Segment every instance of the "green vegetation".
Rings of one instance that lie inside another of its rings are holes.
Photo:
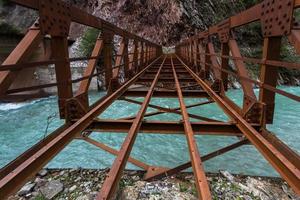
[[[187,192],[189,188],[189,185],[183,182],[184,183],[180,183],[179,185],[180,189],[180,192]]]
[[[95,43],[100,32],[98,29],[92,28],[88,28],[84,34],[82,38],[82,40],[79,47],[81,52],[82,52],[83,56],[90,56],[93,50]]]
[[[119,188],[122,189],[123,189],[127,186],[133,186],[134,184],[134,180],[130,179],[131,178],[128,179],[122,178],[119,183]]]
[[[258,0],[242,0],[243,5],[247,8],[251,7],[259,2]]]
[[[46,198],[41,194],[40,194],[33,199],[35,200],[46,200]]]
[[[0,22],[0,35],[13,36],[20,36],[22,35],[20,31],[15,27],[6,23]]]
[[[0,0],[0,5],[3,6],[7,5],[11,2],[8,0]]]

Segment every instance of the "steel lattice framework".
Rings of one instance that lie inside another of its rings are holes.
[[[117,189],[120,178],[127,162],[132,163],[146,171],[144,179],[151,180],[171,175],[192,167],[199,199],[211,199],[210,188],[206,178],[202,163],[244,145],[253,145],[298,194],[300,194],[300,156],[266,129],[266,124],[273,123],[276,92],[299,103],[300,97],[276,88],[278,67],[300,70],[300,64],[284,62],[279,59],[282,38],[286,36],[299,54],[300,52],[300,31],[297,27],[293,16],[294,10],[300,7],[300,0],[265,0],[261,3],[214,26],[205,31],[185,40],[176,46],[176,54],[163,55],[161,46],[132,34],[60,0],[11,0],[17,4],[39,11],[39,18],[29,30],[22,40],[0,67],[0,91],[1,99],[25,98],[32,97],[25,92],[51,87],[57,87],[60,116],[66,123],[11,162],[0,170],[0,199],[4,199],[15,192],[27,181],[74,139],[83,140],[117,156],[96,199],[112,199]],[[130,156],[131,151],[138,133],[143,134],[184,134],[187,140],[190,159],[187,163],[171,168],[152,166]],[[101,30],[90,57],[69,58],[67,37],[72,21]],[[262,59],[255,59],[242,56],[234,35],[234,29],[253,22],[261,23],[264,38]],[[18,74],[25,70],[54,63],[57,82],[21,88],[12,88],[11,86]],[[195,140],[195,135],[219,135],[239,138],[238,142],[202,156]],[[117,99],[141,106],[136,115],[120,119],[102,119],[98,117]],[[119,151],[89,137],[92,132],[126,132],[127,135]],[[189,113],[187,109],[199,107],[213,103],[217,104],[231,120],[224,122]],[[92,105],[88,102],[88,91],[91,79],[103,73],[108,94]],[[244,94],[243,106],[241,108],[226,96],[229,75],[234,76],[240,81]],[[70,62],[88,60],[84,77],[72,81]],[[162,105],[151,104],[151,98],[178,98],[180,107],[176,108],[167,108]],[[162,114],[171,113],[181,116],[182,121],[159,121],[143,120],[147,117]],[[260,80],[252,80],[248,74],[245,62],[261,65]],[[36,49],[41,43],[48,52],[40,58],[31,58]],[[122,39],[117,55],[113,51],[113,37],[118,34]],[[101,54],[103,58],[103,71],[94,73]],[[187,105],[184,98],[202,99],[197,103]],[[216,54],[214,38],[221,43],[221,52]],[[254,94],[253,87],[255,83],[260,90],[258,99]],[[80,87],[75,93],[72,88],[72,84],[80,81]],[[236,71],[229,70],[230,61],[235,65]],[[119,80],[120,73],[124,73],[125,83]],[[129,97],[144,97],[143,102]],[[147,112],[147,108],[153,108],[158,111]]]

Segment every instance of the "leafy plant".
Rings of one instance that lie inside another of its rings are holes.
[[[92,28],[88,28],[84,34],[82,38],[82,40],[79,47],[80,50],[84,56],[90,56],[92,52],[96,41],[100,32],[98,29]]]
[[[189,186],[185,183],[181,183],[179,184],[180,188],[180,192],[187,192],[189,188]]]
[[[46,198],[41,194],[40,194],[33,199],[35,200],[46,200]]]
[[[18,36],[21,36],[21,32],[15,27],[6,23],[1,23],[0,21],[0,35]]]
[[[0,0],[0,5],[3,6],[7,5],[11,2],[8,0]]]

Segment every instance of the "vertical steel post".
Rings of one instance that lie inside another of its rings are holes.
[[[71,73],[70,64],[68,60],[69,58],[67,37],[54,37],[54,35],[51,39],[52,57],[52,59],[62,61],[55,63],[56,78],[58,83],[59,83],[57,87],[58,91],[58,101],[59,105],[60,115],[61,118],[65,118],[66,116],[65,110],[66,102],[69,99],[73,97],[72,85],[71,78],[72,80]]]
[[[281,41],[281,37],[270,37],[264,39],[263,54],[263,60],[279,60],[280,56]],[[264,88],[261,88],[259,94],[259,100],[264,103],[266,104],[266,122],[268,123],[272,123],[273,121],[274,112],[275,104],[275,92],[268,90]],[[267,84],[271,86],[276,87],[277,83],[278,71],[278,67],[271,66],[264,64],[261,67],[261,74],[260,81],[265,84]]]
[[[144,65],[144,42],[141,42],[140,45],[141,45],[140,58],[139,70],[141,70],[143,65]]]
[[[226,72],[222,71],[221,72],[221,76],[223,88],[222,90],[223,92],[228,90],[228,74]],[[228,43],[222,43],[221,46],[221,55],[224,56],[229,56],[229,48]],[[228,70],[229,68],[229,59],[224,57],[222,57],[221,60],[221,69]]]
[[[128,47],[128,38],[124,38],[124,56],[123,60],[124,64],[124,70],[125,78],[128,79],[129,77],[129,62]]]
[[[139,42],[136,40],[134,40],[134,52],[133,59],[132,63],[133,61],[132,65],[134,69],[134,72],[137,73],[138,71],[138,66],[139,62],[138,64],[139,50]]]
[[[110,81],[112,77],[113,73],[112,68],[112,62],[113,44],[113,36],[114,36],[113,32],[106,29],[103,29],[103,52],[104,60],[105,78],[105,84],[106,88],[109,88]]]
[[[205,45],[205,56],[204,67],[205,65],[204,70],[204,75],[205,79],[209,79],[210,72],[210,68],[211,62],[210,55],[207,54],[209,54],[209,50],[207,42]]]

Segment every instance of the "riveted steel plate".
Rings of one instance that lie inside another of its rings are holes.
[[[228,19],[224,21],[219,24],[218,23],[218,27],[217,29],[219,38],[222,44],[223,43],[227,43],[229,41],[230,35],[230,19]]]
[[[71,20],[70,8],[69,4],[63,2],[59,0],[40,0],[39,3],[40,24],[41,30],[44,35],[50,34],[51,36],[66,37],[68,37]]]
[[[261,16],[262,32],[264,37],[267,37],[282,36],[290,34],[291,28],[292,28],[293,14],[294,4],[294,0],[266,0],[262,2],[261,7],[262,5],[261,12]]]

